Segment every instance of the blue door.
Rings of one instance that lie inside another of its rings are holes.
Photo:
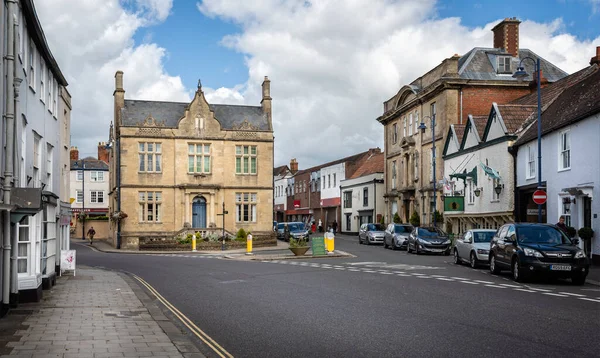
[[[192,210],[192,228],[206,228],[206,201],[204,197],[197,197],[193,199]]]

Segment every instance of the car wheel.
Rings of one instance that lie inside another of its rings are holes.
[[[392,239],[390,247],[391,250],[394,251],[396,250],[396,246],[394,242],[394,239]]]
[[[490,272],[493,274],[499,274],[501,270],[500,270],[498,266],[497,268],[495,256],[493,255],[491,255],[489,261]]]
[[[470,264],[471,268],[476,269],[478,266],[477,258],[475,252],[471,252],[470,257]]]
[[[578,274],[571,276],[571,280],[574,285],[584,285],[586,280],[586,275]]]
[[[415,253],[418,255],[422,254],[421,253],[419,249],[419,244],[417,243],[415,243]]]
[[[362,244],[363,243],[362,240],[360,236],[358,236],[359,242],[359,244]]]
[[[455,247],[453,254],[454,260],[454,264],[458,264],[457,265],[461,264],[461,260],[458,253],[458,251]]]
[[[388,248],[387,242],[385,238],[384,239],[383,244],[383,248],[386,249]]]
[[[514,258],[512,264],[512,270],[513,280],[516,282],[524,282],[524,274],[519,262],[518,258]]]
[[[410,254],[412,251],[410,247],[410,243],[407,243],[407,254]]]
[[[449,256],[450,254],[450,249],[449,249],[444,252],[444,256]]]

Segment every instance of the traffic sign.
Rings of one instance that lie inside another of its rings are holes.
[[[545,203],[547,199],[547,195],[545,191],[543,190],[536,190],[533,194],[533,196],[532,197],[535,204],[541,205]]]

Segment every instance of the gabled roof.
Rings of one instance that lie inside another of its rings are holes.
[[[454,141],[456,146],[460,151],[460,147],[464,133],[465,125],[461,124],[451,124],[447,134],[442,153],[443,156],[447,155],[447,153],[450,143],[450,141]]]
[[[518,81],[509,74],[499,74],[497,70],[498,62],[498,57],[502,57],[511,56],[505,50],[494,48],[486,48],[476,47],[460,57],[458,61],[460,78],[466,79],[487,80]],[[554,82],[566,76],[568,74],[551,63],[543,59],[532,51],[527,49],[519,49],[519,56],[511,59],[511,69],[517,67],[522,59],[526,57],[536,58],[540,57],[542,72],[549,82]],[[530,61],[523,61],[522,65],[529,74],[533,74],[535,65]],[[530,77],[525,81],[531,81]]]
[[[137,100],[129,100],[125,99],[122,111],[122,126],[139,127],[150,116],[155,119],[159,126],[169,128],[177,128],[180,120],[184,115],[190,103],[159,101]],[[258,130],[269,130],[269,125],[267,117],[261,106],[247,106],[216,104],[209,104],[210,110],[214,112],[215,119],[221,124],[221,128],[227,130],[234,130],[246,121]]]
[[[478,143],[483,142],[483,136],[485,129],[488,117],[486,116],[478,116],[468,115],[468,119],[466,125],[464,126],[463,133],[461,136],[459,150],[463,150],[468,136],[466,135],[470,128],[474,128],[474,132],[476,133]]]
[[[284,165],[274,168],[273,172],[273,176],[279,176],[284,175],[288,172],[290,172],[290,170],[287,165]]]
[[[70,160],[70,170],[77,171],[81,171],[85,164],[85,170],[91,170],[108,171],[109,167],[107,163],[103,161],[97,159],[93,157],[88,157],[78,160]]]
[[[385,163],[384,154],[380,152],[381,153],[372,153],[367,156],[365,156],[354,173],[348,178],[351,179],[357,178],[376,173],[384,173],[384,169]]]
[[[300,170],[293,175],[298,176],[299,174],[303,174],[312,172],[317,171],[323,168],[330,166],[336,165],[342,163],[351,163],[357,164],[360,159],[364,156],[369,154],[370,152],[381,149],[376,148],[350,156],[319,165],[315,166],[302,170]],[[356,169],[352,170],[352,168],[347,168],[347,170],[350,170],[349,176],[353,175],[353,174]]]
[[[497,105],[498,112],[509,134],[514,134],[520,129],[524,122],[534,114],[537,110],[537,106],[533,105],[505,104],[503,105]]]
[[[555,100],[542,113],[542,135],[544,135],[581,120],[600,112],[600,70],[597,65],[588,66],[587,76],[579,81],[570,81],[571,86],[565,88]],[[531,125],[520,137],[515,144],[516,147],[537,138],[537,125]],[[531,123],[537,122],[537,119]]]
[[[488,120],[488,116],[478,116],[475,115],[471,116],[476,128],[477,133],[479,137],[479,142],[483,141],[483,137],[486,125]]]

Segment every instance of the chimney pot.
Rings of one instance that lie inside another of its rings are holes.
[[[494,48],[498,48],[502,49],[514,57],[518,57],[519,47],[519,27],[520,21],[515,17],[511,18],[506,18],[498,24],[492,29],[494,35],[493,44]]]
[[[79,155],[78,148],[72,146],[70,150],[70,160],[79,160]]]
[[[123,71],[120,71],[120,70],[115,73],[115,89],[118,90],[123,90]]]
[[[596,56],[591,58],[590,63],[590,65],[598,64],[600,67],[600,46],[597,46],[596,49]]]

